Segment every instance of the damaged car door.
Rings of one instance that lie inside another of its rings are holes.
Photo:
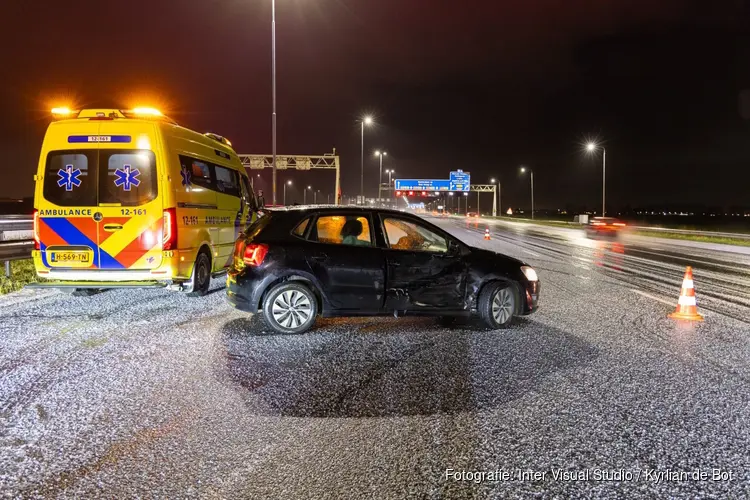
[[[466,311],[467,307],[465,302],[467,267],[458,242],[430,227],[416,219],[382,214],[381,218],[386,247],[386,310],[415,312],[439,309],[447,312]]]

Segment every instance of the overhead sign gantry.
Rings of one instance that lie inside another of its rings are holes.
[[[335,170],[335,204],[338,205],[340,200],[340,162],[339,157],[334,148],[333,152],[319,156],[299,155],[290,156],[276,155],[277,170],[293,169],[300,170],[322,169]],[[249,170],[260,170],[266,168],[273,168],[273,155],[266,155],[237,154],[244,167]]]

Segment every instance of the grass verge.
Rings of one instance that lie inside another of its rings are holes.
[[[11,277],[5,277],[4,266],[0,272],[0,294],[5,294],[19,290],[29,283],[38,281],[32,259],[11,261],[10,265],[11,269]]]
[[[720,236],[697,235],[693,235],[678,233],[674,233],[663,231],[635,230],[630,233],[633,234],[650,237],[654,237],[684,240],[709,243],[742,246],[750,246],[750,239],[732,238]]]

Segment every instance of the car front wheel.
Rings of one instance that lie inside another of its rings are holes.
[[[478,311],[482,319],[487,326],[492,329],[496,329],[507,328],[512,322],[516,312],[517,300],[517,295],[514,287],[511,283],[499,282],[488,284],[481,293],[478,306]]]
[[[278,333],[287,334],[302,334],[311,328],[315,321],[317,313],[317,302],[314,294],[307,286],[290,281],[282,283],[274,287],[267,295],[263,303],[263,316],[265,323]]]

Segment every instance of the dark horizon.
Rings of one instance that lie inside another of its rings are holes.
[[[312,2],[277,2],[278,154],[325,154],[335,147],[341,156],[343,194],[358,195],[360,170],[359,117],[372,112],[377,123],[365,133],[366,196],[375,197],[378,165],[371,152],[380,147],[389,153],[383,168],[395,168],[399,178],[447,178],[451,169],[470,171],[475,184],[497,176],[503,184],[503,206],[528,206],[528,177],[518,174],[519,165],[529,165],[535,171],[535,201],[538,209],[556,209],[570,204],[596,207],[601,201],[601,157],[592,158],[582,153],[582,142],[597,137],[607,148],[607,201],[613,207],[665,204],[744,205],[750,158],[750,122],[743,119],[739,95],[750,86],[748,7],[740,4],[667,1],[656,5],[619,1],[603,5],[545,2],[534,7],[487,1],[480,11],[416,0],[407,3],[319,0]],[[0,36],[8,72],[0,83],[0,128],[8,181],[0,185],[0,197],[31,195],[38,154],[52,105],[64,102],[79,107],[128,107],[138,103],[157,105],[184,126],[227,136],[239,153],[270,154],[270,4],[225,1],[186,6],[173,1],[133,2],[127,12],[83,0],[65,3],[39,2],[33,25],[24,20],[26,5],[6,6],[6,29]],[[279,180],[292,177],[299,186],[316,183],[321,192],[333,192],[333,174],[280,172]],[[265,196],[270,202],[270,172],[263,172]]]

